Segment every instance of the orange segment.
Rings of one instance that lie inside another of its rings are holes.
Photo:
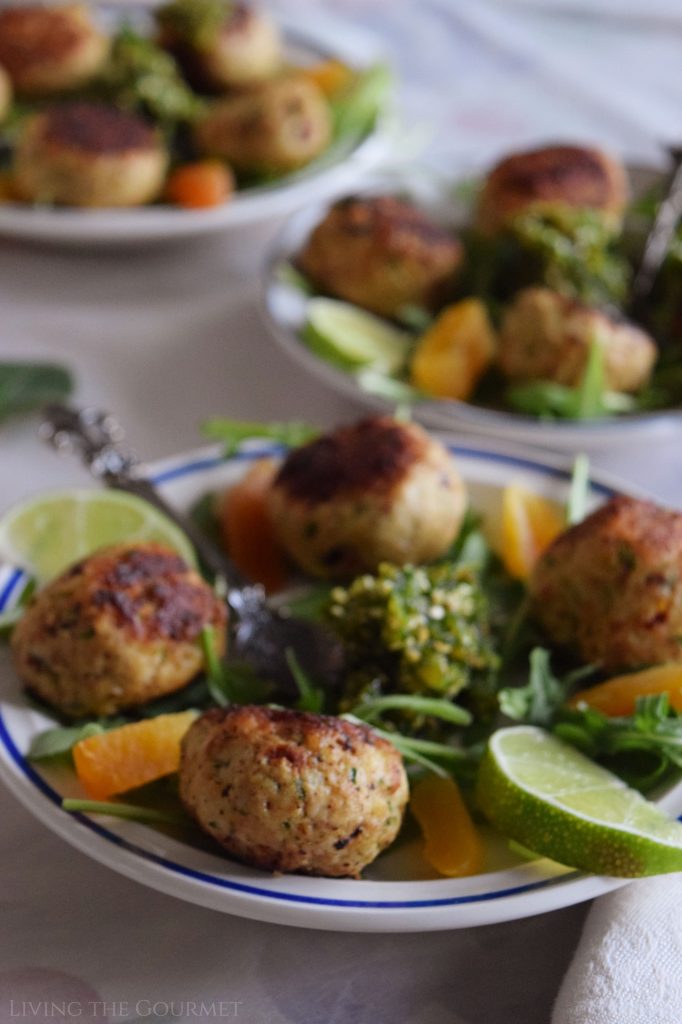
[[[73,758],[78,778],[89,796],[95,799],[105,799],[152,782],[179,769],[181,740],[196,717],[196,711],[190,711],[161,715],[156,718],[128,724],[79,741],[73,748]]]
[[[333,96],[349,86],[355,76],[353,70],[347,65],[336,59],[329,59],[305,68],[300,69],[302,74],[311,81],[315,83],[328,98]]]
[[[218,160],[204,160],[182,165],[172,172],[166,186],[166,195],[171,202],[188,209],[199,209],[215,207],[224,203],[230,198],[234,190],[234,178],[230,169]]]
[[[568,706],[575,707],[580,703],[584,703],[608,716],[629,716],[634,712],[637,697],[667,693],[671,706],[682,713],[682,663],[667,663],[658,666],[622,676],[615,677],[605,682],[577,693],[568,701]]]
[[[465,299],[445,309],[418,341],[414,352],[411,369],[412,383],[426,393],[441,398],[467,400],[475,389],[480,379],[492,362],[496,345],[495,333],[483,303],[477,299]]]
[[[474,824],[456,783],[450,778],[444,778],[431,774],[421,779],[411,788],[410,807],[424,835],[424,858],[441,874],[448,877],[458,877],[476,874],[482,870],[484,859],[482,840]]]
[[[562,510],[552,501],[527,490],[519,484],[512,483],[504,489],[502,499],[502,546],[501,555],[508,572],[517,579],[524,580],[528,578],[538,558],[558,535],[566,528]]]
[[[286,558],[276,538],[269,511],[267,497],[278,467],[275,459],[261,459],[256,461],[242,479],[228,491],[223,500],[220,515],[220,525],[223,542],[237,568],[250,580],[261,583],[269,593],[282,589],[287,584],[288,574]]]

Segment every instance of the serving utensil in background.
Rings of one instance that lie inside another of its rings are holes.
[[[658,275],[664,262],[682,214],[682,146],[669,148],[669,152],[673,162],[665,184],[663,197],[643,245],[641,257],[634,276],[628,306],[628,313],[635,320],[642,318]]]
[[[285,610],[272,608],[267,602],[263,586],[247,582],[226,554],[208,538],[189,516],[181,514],[164,499],[151,481],[143,475],[141,462],[125,442],[124,431],[115,417],[104,411],[92,408],[79,409],[56,403],[45,407],[40,436],[59,453],[78,455],[94,477],[109,487],[131,493],[147,501],[175,523],[186,535],[196,550],[200,563],[222,593],[230,611],[230,638],[228,656],[230,660],[247,664],[256,674],[276,684],[279,692],[293,698],[299,693],[290,666],[288,652],[293,652],[300,667],[312,680],[330,690],[339,684],[343,667],[343,648],[335,635],[321,624],[286,614]]]

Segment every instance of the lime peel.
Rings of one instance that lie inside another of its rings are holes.
[[[404,367],[411,344],[411,335],[374,315],[351,304],[338,300],[319,297],[309,300],[306,309],[306,322],[302,332],[302,338],[311,350],[324,359],[347,370],[356,370],[363,367],[389,374],[398,372]]]
[[[159,542],[175,550],[192,566],[196,565],[196,557],[189,541],[180,528],[150,504],[137,496],[121,491],[70,489],[39,495],[11,507],[0,520],[0,558],[26,570],[40,582],[54,578],[69,566],[104,546],[125,542]]]
[[[682,826],[611,773],[551,734],[535,726],[519,726],[499,730],[492,736],[481,764],[477,785],[477,797],[480,808],[493,824],[509,838],[563,864],[591,872],[621,877],[636,877],[682,870]]]

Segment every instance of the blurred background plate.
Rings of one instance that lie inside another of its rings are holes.
[[[412,408],[415,420],[438,430],[463,430],[562,451],[590,451],[669,437],[682,429],[682,410],[676,409],[624,414],[611,418],[588,420],[545,420],[515,412],[498,410],[450,399],[416,399]],[[315,353],[301,340],[300,332],[306,321],[307,295],[288,271],[311,231],[324,216],[330,204],[329,200],[307,206],[289,219],[275,241],[264,270],[262,305],[267,325],[273,338],[291,357],[337,392],[377,410],[395,409],[396,399],[363,388],[353,373],[340,369]],[[473,170],[462,181],[448,181],[423,166],[390,174],[373,175],[355,194],[399,194],[407,197],[431,214],[438,223],[455,229],[469,223],[477,175]],[[628,169],[634,198],[643,195],[661,181],[662,171],[653,168],[630,165]]]
[[[395,132],[395,114],[390,100],[372,132],[358,140],[339,142],[309,166],[270,184],[247,188],[237,192],[229,203],[207,210],[187,210],[161,205],[123,209],[83,209],[36,207],[26,204],[0,203],[0,235],[42,242],[79,245],[115,245],[187,238],[213,232],[247,228],[269,222],[277,225],[298,206],[350,188],[355,181],[390,156]],[[374,35],[327,14],[320,13],[313,21],[305,23],[293,16],[278,15],[277,20],[284,37],[286,58],[295,64],[305,65],[335,57],[360,71],[377,63],[386,63],[385,51]],[[106,22],[112,26],[122,21],[144,26],[147,14],[127,9],[120,11],[106,10]]]

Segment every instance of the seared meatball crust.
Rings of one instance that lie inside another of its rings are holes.
[[[65,572],[39,592],[12,633],[12,650],[17,671],[27,689],[68,717],[110,715],[180,689],[203,668],[203,655],[199,640],[203,626],[213,626],[219,651],[225,648],[226,607],[196,572],[173,551],[155,543],[121,544],[102,549]]]
[[[408,796],[406,775],[399,752],[370,728],[330,716],[256,706],[211,709],[194,722],[183,740],[180,770],[180,795],[185,807],[203,829],[236,859],[263,870],[335,877],[356,876],[397,836]]]
[[[561,535],[540,558],[530,579],[530,596],[535,616],[554,644],[571,649],[581,660],[609,671],[631,669],[668,661],[682,660],[682,515],[645,501],[618,495],[578,524]]]
[[[613,157],[595,148],[565,145],[555,145],[530,151],[512,154],[497,164],[487,176],[478,202],[477,225],[484,233],[494,233],[519,214],[549,206],[556,206],[591,209],[601,213],[606,224],[618,228],[629,196],[627,176],[623,165]]]
[[[282,65],[282,45],[277,27],[267,15],[242,3],[226,4],[226,19],[215,31],[207,32],[205,39],[190,39],[179,30],[172,17],[165,14],[163,7],[158,14],[160,29],[160,42],[176,59],[193,85],[200,90],[223,92],[260,83],[276,75]]]
[[[20,5],[0,8],[0,63],[8,73],[17,92],[25,96],[49,95],[77,88],[83,85],[97,73],[105,61],[109,48],[108,39],[93,25],[87,4],[71,4],[58,6]]]
[[[331,141],[331,117],[328,104],[316,83],[296,75],[285,75],[231,97],[215,102],[195,126],[195,141],[202,154],[226,160],[236,171],[248,173],[285,173],[303,167],[321,153]]]
[[[546,288],[534,287],[521,291],[504,313],[499,337],[498,362],[503,373],[512,380],[527,381],[544,379],[570,386],[577,386],[582,380],[592,344],[600,345],[603,357],[605,386],[609,390],[635,393],[647,384],[658,355],[656,343],[646,331],[623,318],[617,319],[603,311],[586,305]]]
[[[274,528],[281,544],[296,564],[316,576],[343,579],[365,571],[374,571],[383,560],[399,565],[428,562],[444,554],[460,530],[466,504],[465,486],[447,449],[415,424],[405,424],[386,416],[369,418],[325,435],[289,453],[272,484],[269,503]]]
[[[14,164],[14,183],[19,194],[28,201],[87,207],[126,207],[144,204],[156,199],[164,183],[167,165],[167,154],[155,131],[139,116],[98,103],[74,101],[56,104],[27,120],[18,142]]]
[[[463,259],[463,247],[455,237],[432,221],[425,213],[409,202],[390,196],[351,197],[335,203],[314,230],[298,258],[300,269],[321,291],[356,304],[380,315],[394,318],[404,306],[413,305],[435,308],[445,300],[453,289],[456,276]]]

